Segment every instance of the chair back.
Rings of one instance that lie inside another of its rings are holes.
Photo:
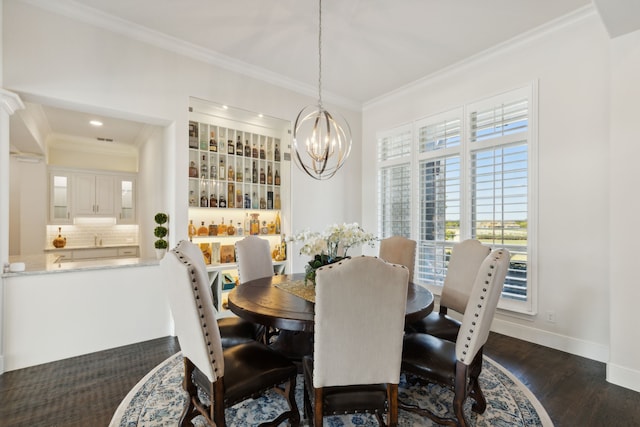
[[[166,280],[170,306],[174,320],[175,328],[183,356],[187,358],[213,382],[224,375],[224,362],[220,334],[216,320],[216,313],[206,278],[206,271],[202,272],[192,260],[176,249],[166,254],[160,263],[164,279]]]
[[[391,236],[380,241],[379,257],[387,262],[406,266],[409,271],[409,281],[413,281],[414,273],[416,250],[417,242],[402,236]]]
[[[499,299],[502,291],[510,263],[510,252],[505,249],[497,249],[492,252],[484,259],[476,276],[456,342],[456,358],[466,365],[470,365],[476,355],[481,348],[486,343]]]
[[[403,335],[409,274],[407,267],[388,263],[376,257],[359,256],[322,267],[316,273],[313,386],[317,388],[335,386],[360,384],[399,383]]]
[[[453,246],[451,256],[449,262],[440,300],[440,305],[454,310],[460,313],[464,313],[476,276],[481,265],[491,251],[490,247],[482,245],[480,241],[472,239],[468,239]]]
[[[252,235],[246,237],[235,243],[236,255],[236,260],[238,267],[239,281],[241,284],[251,280],[271,276],[274,274],[274,270],[271,255],[270,245],[267,240]]]

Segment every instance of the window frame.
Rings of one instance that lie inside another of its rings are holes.
[[[377,133],[377,177],[376,192],[378,197],[376,203],[377,224],[380,232],[381,193],[380,170],[385,167],[410,162],[411,219],[411,237],[420,243],[420,165],[426,158],[441,159],[455,155],[459,155],[460,167],[460,231],[459,240],[452,241],[444,240],[441,245],[446,249],[455,243],[472,237],[472,158],[474,152],[512,145],[514,139],[526,140],[527,150],[527,279],[526,301],[522,301],[501,297],[498,305],[499,309],[530,315],[537,314],[538,285],[537,260],[538,176],[538,130],[538,94],[537,81],[497,94],[488,96],[442,112],[421,118],[410,123]],[[527,99],[527,131],[472,142],[471,117],[472,112],[507,104],[520,99]],[[460,145],[420,153],[420,129],[427,125],[455,118],[460,118]],[[391,137],[410,130],[412,139],[410,155],[390,160],[380,161],[379,146],[381,138]],[[442,289],[442,283],[420,281],[418,270],[414,280],[439,295]],[[418,244],[418,257],[421,249]],[[494,245],[494,249],[503,245]]]

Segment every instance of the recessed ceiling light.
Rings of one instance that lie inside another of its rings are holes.
[[[230,108],[226,105],[223,105],[222,107],[223,109],[227,109]]]
[[[98,127],[103,126],[103,123],[101,121],[95,120],[91,120],[89,123],[93,126]]]
[[[259,118],[263,118],[263,114],[261,113],[259,114],[258,115]]]

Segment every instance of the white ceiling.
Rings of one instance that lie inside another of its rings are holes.
[[[324,99],[357,108],[365,103],[419,79],[444,69],[591,4],[590,0],[323,0],[322,64],[322,86]],[[318,83],[318,2],[314,0],[66,0],[25,0],[32,4],[116,31],[180,51],[203,54],[214,64],[291,87],[317,97]],[[98,130],[85,126],[89,116],[43,106],[52,134],[71,134],[84,138],[113,138],[120,142],[134,143],[144,124],[112,119],[110,125]]]
[[[354,105],[359,105],[506,41],[590,4],[590,0],[323,0],[322,73],[323,92],[341,97]],[[28,0],[32,3],[135,36],[144,34],[146,40],[155,37],[166,44],[187,43],[183,50],[193,47],[203,50],[217,63],[245,69],[255,75],[261,72],[266,76],[282,78],[303,85],[317,94],[318,70],[318,1],[314,0],[92,0]]]

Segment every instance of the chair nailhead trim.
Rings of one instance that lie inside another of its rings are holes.
[[[488,292],[488,288],[490,284],[492,275],[491,270],[487,274],[488,279],[486,279],[484,283],[486,286],[482,288],[483,294],[478,298],[482,301],[486,300],[485,299],[485,294]],[[494,257],[493,262],[489,267],[490,270],[495,269],[496,263],[500,258],[503,252],[498,250],[498,256]],[[477,306],[477,310],[474,314],[474,318],[479,318],[484,305],[480,303]],[[470,334],[466,337],[467,341],[471,341],[473,333],[475,328],[470,328],[468,334]],[[462,353],[464,356],[460,358],[462,362],[464,362],[467,351],[463,349]],[[472,326],[476,326],[476,322],[472,320]],[[465,348],[469,348],[469,344],[465,344]]]
[[[175,249],[171,250],[174,252],[183,263],[189,268],[189,272],[191,276],[191,281],[195,299],[200,300],[198,293],[197,278],[195,269],[191,263],[187,261],[186,257],[182,253]],[[209,351],[209,355],[212,356],[215,354],[214,350],[211,346],[211,341],[207,339],[206,341],[206,345]],[[210,359],[214,372],[217,374],[218,370],[215,357],[213,357]],[[209,337],[209,333],[207,329],[207,323],[203,321],[201,326],[203,330],[205,337]],[[201,319],[205,319],[205,317],[202,304],[198,304],[198,308]]]

